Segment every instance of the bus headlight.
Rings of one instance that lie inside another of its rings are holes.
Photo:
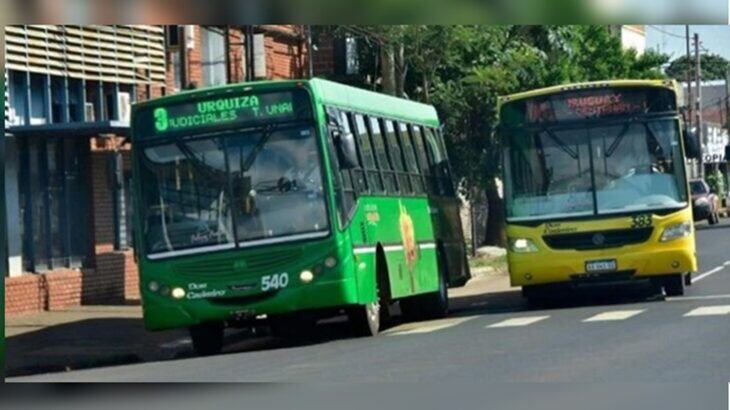
[[[517,238],[509,240],[510,249],[516,253],[533,253],[539,251],[536,245],[531,239],[523,238]]]
[[[184,298],[186,293],[184,289],[178,287],[173,289],[171,294],[173,298],[177,299],[181,299]]]
[[[663,232],[660,241],[662,242],[666,242],[686,237],[692,234],[692,223],[688,222],[684,222],[682,223],[676,224],[668,226]]]
[[[312,272],[308,270],[303,270],[300,274],[300,280],[304,283],[310,283],[314,278],[314,276]]]

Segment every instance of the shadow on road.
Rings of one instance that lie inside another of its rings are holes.
[[[145,332],[141,319],[113,318],[100,318],[57,325],[7,338],[6,376],[15,376],[135,363],[187,359],[195,357],[186,331]],[[235,354],[239,353],[303,347],[354,338],[345,316],[320,322],[314,332],[295,339],[283,339],[271,337],[266,326],[228,330],[223,354]],[[613,305],[660,300],[664,297],[651,287],[631,284],[620,288],[582,289],[551,300],[539,309],[562,309],[601,305]],[[473,294],[451,298],[451,317],[500,314],[536,310],[523,299],[519,290]],[[390,328],[403,324],[398,307],[394,306],[391,310],[392,316],[385,327]]]

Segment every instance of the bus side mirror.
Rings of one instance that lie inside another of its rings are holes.
[[[725,148],[725,163],[726,161],[729,165],[730,163],[730,145],[727,145]]]
[[[351,169],[359,166],[355,139],[353,133],[344,133],[339,129],[333,129],[331,132],[332,137],[339,163],[341,169]]]
[[[688,129],[690,128],[685,128],[684,137],[685,154],[688,159],[699,159],[701,156],[701,151],[698,138],[696,134]]]

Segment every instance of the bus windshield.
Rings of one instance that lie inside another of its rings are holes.
[[[505,152],[507,213],[509,220],[532,220],[599,215],[681,208],[688,204],[678,123],[676,119],[629,120],[608,125],[598,125],[578,128],[548,127],[516,130],[507,135]]]
[[[222,249],[298,239],[326,236],[329,228],[326,209],[322,174],[314,128],[308,125],[297,125],[284,128],[261,128],[251,131],[239,131],[200,137],[189,137],[146,146],[141,150],[140,161],[142,194],[143,230],[147,253],[151,256],[172,256],[190,251]]]

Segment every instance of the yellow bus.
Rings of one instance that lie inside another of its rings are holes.
[[[694,230],[685,159],[699,156],[696,140],[685,129],[677,102],[678,90],[676,82],[660,80],[617,80],[557,86],[501,97],[499,101],[500,119],[499,133],[503,149],[503,174],[508,246],[507,256],[512,286],[521,286],[527,300],[538,300],[558,290],[571,289],[585,285],[648,280],[662,288],[667,296],[682,295],[697,267]]]

